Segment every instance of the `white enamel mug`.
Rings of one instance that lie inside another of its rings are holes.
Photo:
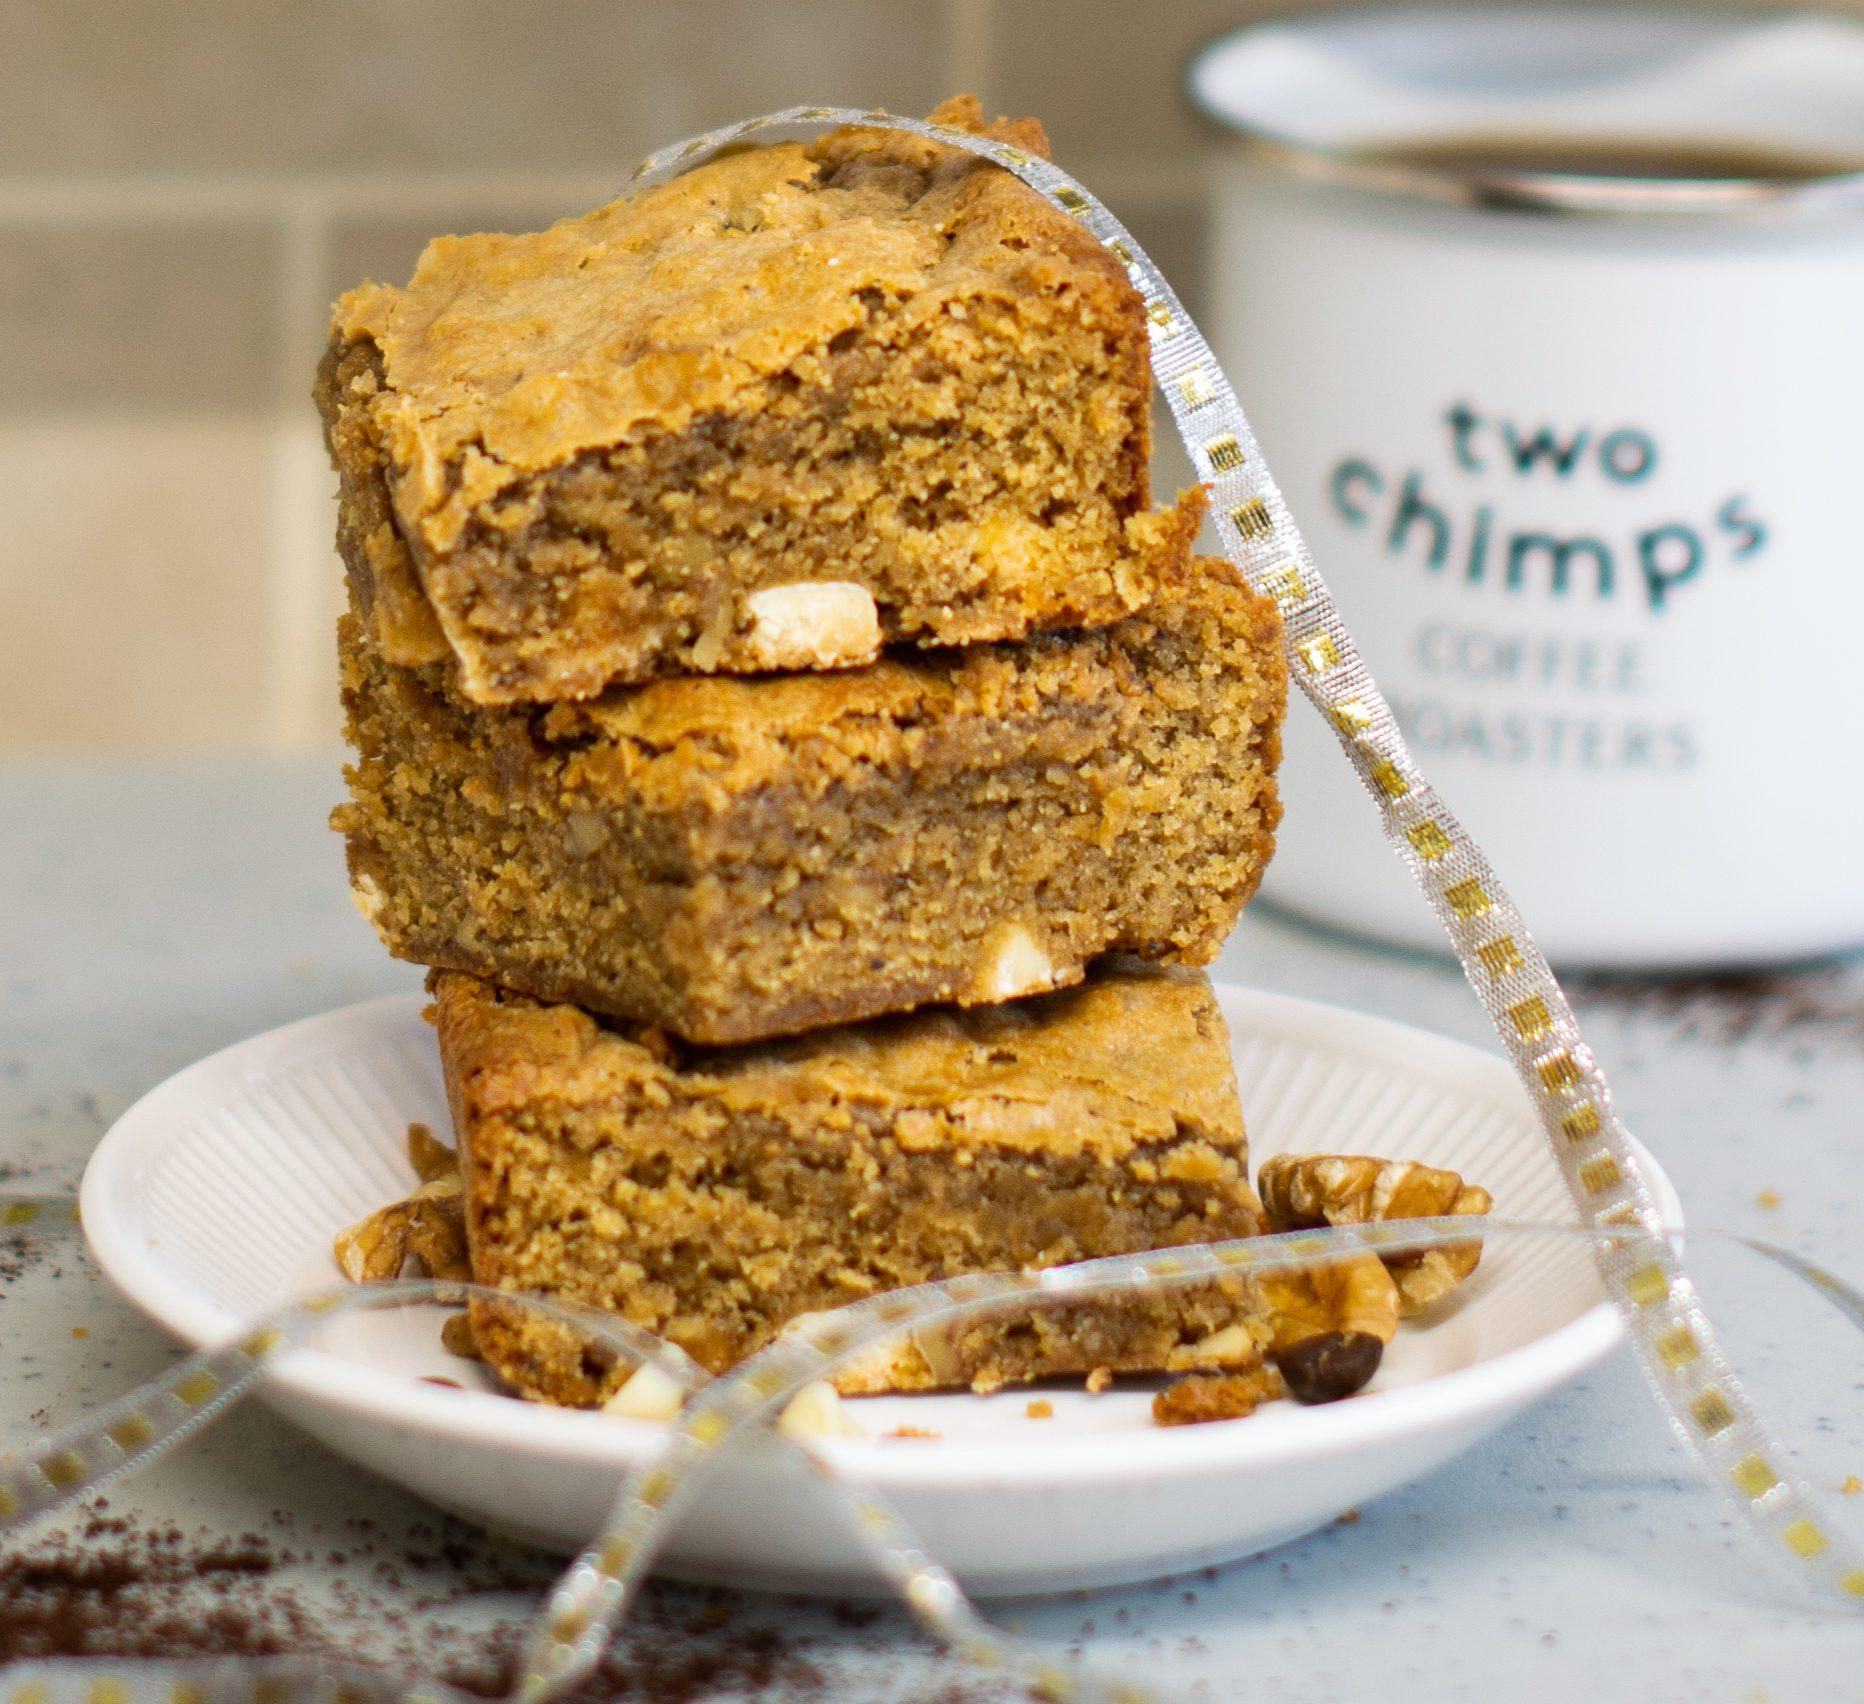
[[[1258,26],[1212,44],[1190,68],[1192,97],[1237,133],[1214,181],[1213,339],[1286,496],[1425,772],[1485,846],[1556,963],[1659,969],[1773,961],[1864,944],[1864,174],[1781,180],[1608,179],[1375,164],[1365,152],[1422,138],[1474,135],[1676,140],[1789,149],[1864,165],[1864,27],[1833,18],[1745,20],[1724,13],[1383,11]],[[1319,718],[1294,714],[1284,775],[1288,816],[1267,892],[1298,912],[1403,944],[1443,945]]]

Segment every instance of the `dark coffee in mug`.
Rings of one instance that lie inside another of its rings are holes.
[[[1685,181],[1755,180],[1791,184],[1864,170],[1864,156],[1853,158],[1762,143],[1662,137],[1473,133],[1422,137],[1353,151],[1358,158],[1373,163],[1468,175],[1531,173],[1594,178]]]

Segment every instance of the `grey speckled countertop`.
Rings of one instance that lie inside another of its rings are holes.
[[[1105,1665],[1195,1698],[1306,1701],[1452,1699],[1827,1700],[1864,1698],[1864,1620],[1814,1615],[1758,1568],[1672,1446],[1623,1353],[1443,1472],[1271,1556],[1152,1587],[1000,1607],[1029,1634],[1091,1648]],[[335,761],[0,765],[0,1160],[48,1184],[73,1184],[102,1129],[141,1092],[199,1055],[282,1021],[418,982],[418,972],[389,962],[348,905],[337,846],[322,820],[338,789]],[[468,1533],[248,1406],[148,1473],[113,1489],[103,1513],[33,1543],[40,1571],[0,1555],[0,1659],[37,1638],[27,1586],[84,1577],[84,1556],[134,1557],[141,1579],[113,1594],[88,1588],[95,1642],[175,1643],[214,1606],[239,1640],[312,1641],[369,1656],[483,1666],[550,1566]],[[1861,1276],[1859,1154],[1864,1144],[1864,965],[1717,984],[1588,984],[1583,1013],[1634,1127],[1670,1169],[1696,1222],[1769,1235]],[[1005,1694],[951,1671],[896,1612],[657,1589],[630,1648],[635,1698],[983,1699]],[[174,1351],[71,1251],[0,1265],[0,1445],[152,1374]],[[1697,1272],[1752,1382],[1804,1446],[1800,1469],[1831,1488],[1864,1471],[1864,1346],[1806,1296],[1704,1249]],[[1481,1014],[1448,964],[1367,949],[1256,909],[1229,946],[1221,971],[1252,983],[1401,1018],[1484,1043]]]

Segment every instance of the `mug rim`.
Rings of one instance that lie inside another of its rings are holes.
[[[1306,140],[1218,107],[1201,86],[1203,68],[1216,54],[1239,40],[1271,31],[1315,26],[1321,20],[1282,16],[1225,31],[1194,49],[1184,62],[1181,85],[1190,104],[1206,120],[1221,126],[1251,155],[1295,175],[1405,199],[1445,203],[1481,210],[1598,217],[1657,215],[1672,217],[1799,217],[1864,210],[1864,168],[1803,178],[1732,177],[1606,176],[1509,166],[1440,166],[1381,159],[1345,147]],[[1335,23],[1357,17],[1390,16],[1407,8],[1348,7],[1323,13],[1324,22]],[[1551,6],[1544,11],[1580,11],[1577,7]],[[1430,141],[1436,133],[1420,131],[1417,138]]]

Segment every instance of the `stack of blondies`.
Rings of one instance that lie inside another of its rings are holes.
[[[357,901],[395,955],[428,965],[463,1168],[474,1277],[614,1309],[720,1370],[763,1345],[790,1319],[903,1284],[1253,1232],[1259,1226],[1224,1026],[1202,973],[1264,871],[1279,811],[1274,785],[1286,679],[1274,610],[1223,563],[1191,558],[1202,494],[1151,507],[1147,324],[1123,265],[1062,209],[976,157],[903,135],[857,130],[741,151],[542,233],[438,239],[404,289],[365,284],[339,302],[317,392],[341,481],[339,536],[353,604],[340,629],[352,800],[338,810]],[[1210,1286],[908,1339],[839,1381],[851,1391],[1255,1363],[1241,1288]],[[475,1309],[479,1348],[514,1389],[554,1402],[601,1402],[624,1374],[518,1310]],[[1022,120],[986,132],[1040,152],[1040,127]],[[935,115],[983,131],[974,102]]]

